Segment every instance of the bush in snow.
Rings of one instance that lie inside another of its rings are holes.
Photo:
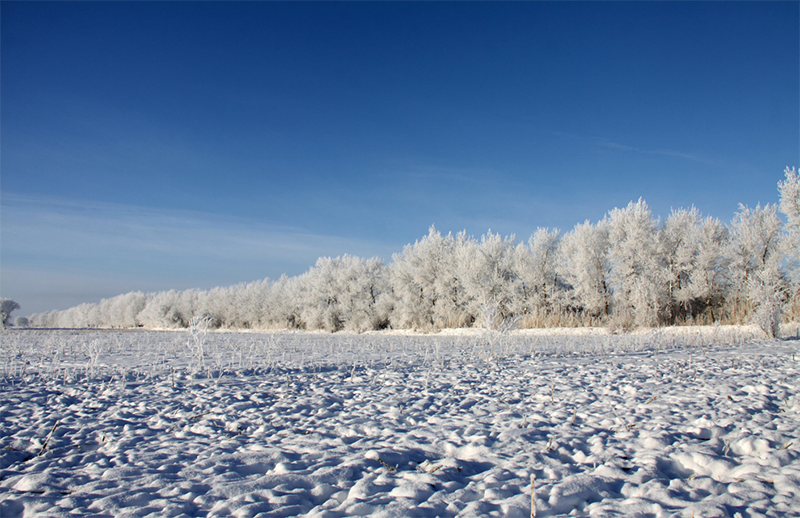
[[[773,338],[777,337],[779,333],[779,326],[783,312],[785,286],[777,269],[772,267],[758,272],[749,280],[749,295],[752,301],[754,308],[752,319],[765,333],[768,337]]]

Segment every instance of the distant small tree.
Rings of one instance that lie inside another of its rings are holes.
[[[18,309],[20,309],[20,305],[15,301],[11,299],[5,298],[0,298],[0,317],[2,320],[2,326],[4,330],[7,326],[12,312]]]
[[[25,317],[19,316],[15,318],[15,327],[20,328],[24,328],[28,327],[29,323],[28,319]]]

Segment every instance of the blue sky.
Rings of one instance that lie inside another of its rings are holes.
[[[490,230],[526,240],[538,226],[568,229],[587,219],[597,222],[610,209],[643,197],[658,216],[693,204],[706,214],[729,220],[740,204],[774,203],[784,166],[800,164],[800,4],[793,2],[276,3],[270,2],[1,2],[0,7],[0,293],[21,303],[21,314],[63,308],[128,291],[215,286],[303,272],[321,255],[390,256],[425,234],[431,223],[444,232],[465,230],[476,237]]]

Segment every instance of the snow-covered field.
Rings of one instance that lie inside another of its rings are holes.
[[[376,334],[359,335],[159,332],[21,331],[0,334],[0,516],[390,516],[530,516],[533,495],[537,516],[800,516],[800,340],[757,341],[757,331],[745,328],[686,329],[612,336],[603,332],[406,335]]]

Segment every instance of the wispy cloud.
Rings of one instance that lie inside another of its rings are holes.
[[[706,163],[708,161],[692,154],[676,151],[664,149],[644,149],[611,141],[607,139],[596,137],[592,139],[596,145],[614,149],[621,151],[650,155],[658,155],[682,158],[693,161],[702,163]]]
[[[584,136],[559,131],[552,134],[559,137],[583,141],[592,145],[616,150],[621,152],[645,155],[673,157],[710,165],[715,165],[713,161],[705,157],[690,153],[675,150],[659,148],[652,149],[639,147],[614,141],[604,137],[590,136]]]

